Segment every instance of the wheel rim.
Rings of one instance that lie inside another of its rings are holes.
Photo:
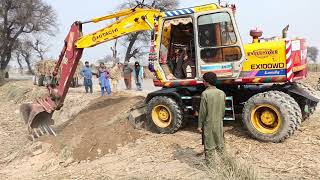
[[[282,121],[281,116],[279,110],[275,107],[271,105],[267,104],[261,104],[263,105],[259,105],[256,107],[254,109],[251,113],[251,121],[255,129],[261,133],[266,134],[272,134],[276,133],[279,129],[281,125]]]
[[[156,105],[152,110],[152,119],[155,124],[159,127],[164,128],[168,127],[171,123],[172,119],[172,116],[170,111],[168,107],[164,105]]]

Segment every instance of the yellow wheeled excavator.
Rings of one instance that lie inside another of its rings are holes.
[[[21,106],[21,114],[28,127],[29,132],[34,139],[42,134],[56,134],[51,127],[53,123],[52,116],[55,110],[59,110],[62,106],[78,63],[82,55],[84,48],[92,47],[128,34],[140,31],[151,31],[151,41],[149,59],[149,69],[155,76],[154,85],[162,87],[162,89],[148,94],[145,104],[141,111],[146,117],[146,126],[149,130],[159,133],[173,133],[181,128],[188,116],[196,117],[199,108],[200,96],[205,89],[202,79],[202,75],[207,72],[215,72],[219,78],[219,86],[227,95],[225,120],[235,120],[235,114],[242,114],[242,120],[246,128],[253,137],[263,141],[281,142],[292,135],[300,126],[301,122],[312,114],[319,100],[313,93],[296,82],[306,77],[306,41],[300,38],[290,39],[286,37],[286,33],[281,37],[266,39],[262,38],[262,32],[258,30],[253,30],[249,33],[253,38],[253,43],[243,45],[234,17],[235,5],[220,6],[216,4],[210,4],[188,8],[166,11],[149,8],[140,4],[134,8],[124,10],[87,21],[78,21],[72,24],[52,76],[56,76],[60,67],[61,74],[58,86],[48,84],[49,95],[38,100],[32,104],[25,104]],[[89,23],[95,23],[116,18],[116,22],[86,36],[82,34],[82,25]],[[178,66],[175,56],[181,52],[185,53],[186,58],[182,65]]]

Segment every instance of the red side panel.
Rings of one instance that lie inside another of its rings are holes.
[[[307,71],[307,47],[306,40],[304,39],[299,39],[295,40],[292,40],[292,56],[293,66],[294,78],[292,78],[296,81],[297,80],[303,79],[306,77]]]

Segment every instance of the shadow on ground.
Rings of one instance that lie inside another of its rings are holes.
[[[242,120],[238,118],[234,121],[224,121],[224,133],[230,134],[232,135],[246,139],[251,139],[250,135],[248,133],[243,125],[244,124],[240,121]],[[187,131],[196,133],[197,131],[198,123],[196,119],[186,119],[187,122],[186,123],[182,129],[183,131]]]

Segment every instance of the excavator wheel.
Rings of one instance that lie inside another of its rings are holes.
[[[170,134],[174,133],[179,130],[182,126],[183,118],[183,112],[181,108],[175,100],[169,97],[163,96],[156,96],[158,97],[153,97],[149,102],[147,106],[146,113],[146,120],[147,118],[146,125],[147,129],[157,133]]]
[[[316,86],[316,90],[319,91],[320,91],[320,77],[319,79]]]
[[[44,86],[45,76],[44,75],[40,75],[37,80],[38,80],[38,81],[37,85],[40,86]]]
[[[313,102],[307,102],[303,101],[299,102],[298,100],[298,102],[300,105],[302,112],[302,122],[309,119],[310,116],[315,112],[317,105],[317,103]],[[309,85],[305,84],[300,82],[301,83],[297,83],[298,87],[303,89],[306,92],[313,96],[318,97],[319,97],[314,88]]]
[[[38,81],[37,75],[34,75],[33,78],[33,85],[37,85]]]
[[[242,120],[246,128],[253,137],[261,141],[274,142],[278,143],[283,141],[293,135],[295,131],[299,128],[301,124],[302,116],[301,110],[297,102],[289,95],[283,92],[277,91],[270,91],[266,92],[257,94],[252,97],[245,103],[243,111],[243,116]]]
[[[9,78],[9,72],[5,72],[5,78]]]
[[[71,82],[70,87],[75,88],[79,86],[78,79],[79,78],[76,77],[72,78]]]

